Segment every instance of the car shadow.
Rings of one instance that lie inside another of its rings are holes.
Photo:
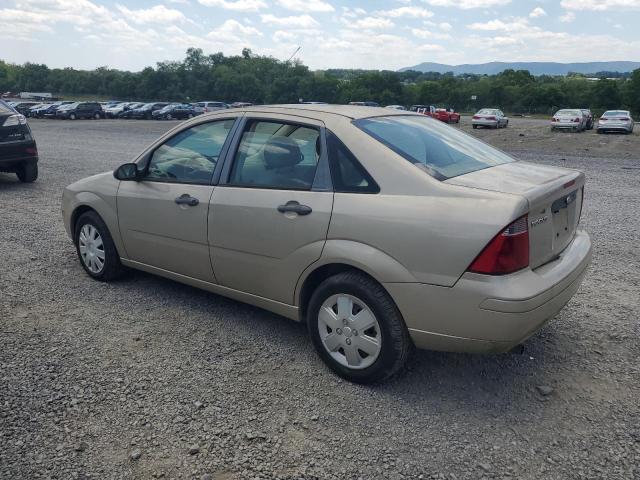
[[[384,383],[371,385],[357,385],[341,380],[328,369],[315,354],[305,325],[261,309],[193,287],[139,271],[131,271],[124,280],[113,284],[129,289],[140,288],[152,293],[153,298],[170,298],[179,305],[184,304],[195,316],[210,319],[203,327],[203,335],[216,336],[221,328],[232,328],[237,339],[244,337],[238,344],[252,345],[270,343],[267,348],[273,352],[286,352],[283,364],[290,362],[306,362],[305,368],[318,369],[319,375],[329,386],[336,381],[353,389],[364,392],[374,392],[392,401],[437,409],[443,399],[448,403],[473,404],[490,416],[503,411],[517,411],[520,401],[530,401],[536,386],[544,383],[549,373],[544,356],[555,357],[558,352],[549,352],[548,334],[536,335],[526,342],[523,353],[485,354],[469,354],[415,350],[401,373]],[[135,296],[147,294],[138,291]],[[293,347],[295,357],[290,359]]]

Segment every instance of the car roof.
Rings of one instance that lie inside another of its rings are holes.
[[[243,107],[233,111],[248,112],[274,113],[296,115],[307,114],[307,116],[319,119],[329,116],[339,116],[346,117],[350,119],[359,119],[380,116],[405,115],[411,115],[414,113],[408,111],[389,109],[382,107],[376,107],[345,105],[317,104],[284,104],[280,105],[271,105]]]

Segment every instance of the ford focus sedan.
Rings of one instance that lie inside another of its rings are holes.
[[[114,170],[78,181],[65,189],[62,208],[65,227],[75,245],[80,263],[90,277],[103,281],[115,280],[126,267],[139,269],[260,307],[307,324],[311,341],[323,361],[338,374],[354,382],[381,381],[399,371],[413,348],[482,353],[506,352],[530,337],[561,309],[578,289],[591,258],[590,236],[578,229],[583,199],[584,175],[577,171],[518,161],[470,136],[424,115],[373,107],[317,105],[281,106],[225,110],[199,116],[172,129],[132,160]]]

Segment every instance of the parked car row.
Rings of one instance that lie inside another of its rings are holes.
[[[198,115],[222,109],[246,107],[252,104],[245,102],[235,102],[231,104],[218,101],[205,101],[193,103],[146,102],[123,102],[115,101],[101,102],[92,101],[86,102],[60,101],[46,103],[31,101],[18,101],[8,102],[8,105],[26,117],[35,118],[84,119],[122,118],[167,120],[178,119],[188,119]]]

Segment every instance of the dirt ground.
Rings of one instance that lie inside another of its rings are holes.
[[[31,121],[41,155],[41,176],[35,184],[19,184],[14,175],[0,174],[0,479],[146,479],[150,478],[215,479],[432,479],[436,480],[521,479],[530,480],[585,479],[627,480],[640,478],[640,211],[640,129],[631,136],[550,132],[546,121],[514,118],[506,130],[472,130],[466,117],[459,127],[523,160],[580,169],[587,178],[581,227],[590,233],[594,247],[593,262],[579,291],[557,317],[525,344],[524,354],[482,355],[417,352],[402,375],[383,385],[366,387],[347,383],[332,375],[317,358],[303,326],[264,311],[155,276],[133,271],[121,281],[105,284],[92,281],[82,269],[61,222],[60,197],[65,185],[124,163],[175,123],[136,121]]]

